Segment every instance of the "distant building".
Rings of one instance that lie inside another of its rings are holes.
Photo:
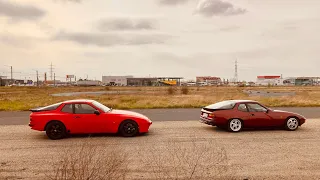
[[[319,85],[319,83],[320,77],[296,77],[295,80],[295,85],[300,86],[298,85],[302,86],[301,85],[307,86],[305,85]]]
[[[179,87],[182,78],[180,77],[142,77],[124,76],[102,76],[102,82],[104,85],[117,86],[173,86],[178,85]]]
[[[6,81],[7,77],[5,76],[0,76],[0,86],[3,86],[7,85],[7,79]]]
[[[257,80],[256,85],[266,86],[269,85],[283,85],[283,78],[282,80],[281,76],[257,76]]]
[[[130,86],[157,86],[158,84],[158,78],[145,77],[139,78],[135,78],[131,77],[133,78],[128,78],[127,81],[127,85]]]
[[[128,78],[133,78],[133,76],[102,76],[102,84],[106,85],[117,86],[127,86]]]
[[[101,81],[95,80],[80,80],[76,82],[76,85],[79,86],[98,86],[102,85]]]
[[[33,85],[33,81],[31,80],[26,80],[16,79],[10,80],[12,79],[8,79],[4,76],[0,76],[0,86],[6,86],[11,85],[15,86],[17,85],[22,86],[29,85]]]
[[[220,77],[204,76],[199,76],[201,77],[196,77],[196,83],[199,85],[219,85],[223,82],[222,81]]]

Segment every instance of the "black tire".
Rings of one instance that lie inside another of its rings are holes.
[[[228,131],[233,132],[240,132],[242,130],[243,126],[243,122],[239,119],[230,119],[228,122],[228,123],[227,127]]]
[[[289,131],[294,131],[298,129],[299,125],[299,119],[295,117],[291,117],[287,118],[287,119],[285,123],[285,129]]]
[[[60,139],[65,138],[67,133],[66,134],[66,129],[63,123],[62,123],[58,121],[52,121],[48,123],[46,127],[46,135],[47,135],[49,139],[56,140]]]
[[[217,128],[221,129],[225,129],[225,126],[219,125],[215,127],[217,127]]]
[[[131,120],[126,120],[122,122],[119,127],[119,133],[124,137],[131,137],[136,136],[139,132],[139,127],[137,123],[135,121]]]

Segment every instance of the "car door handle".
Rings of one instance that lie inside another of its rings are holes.
[[[80,118],[80,116],[76,116],[73,118]]]
[[[255,116],[255,114],[250,114],[253,116]]]

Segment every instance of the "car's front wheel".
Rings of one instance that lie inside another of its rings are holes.
[[[298,119],[294,117],[291,117],[287,119],[286,123],[285,128],[290,131],[294,131],[294,130],[298,129],[299,124],[299,120]]]
[[[230,121],[229,119],[228,126],[228,130],[232,132],[238,132],[242,130],[243,124],[241,120],[239,119],[231,119]]]
[[[46,134],[50,139],[55,140],[61,139],[65,137],[66,135],[66,129],[63,123],[62,123],[58,121],[51,121],[53,122],[49,122],[46,127]]]
[[[119,127],[119,132],[122,136],[127,137],[131,137],[136,136],[139,132],[139,128],[138,124],[134,121],[130,120],[126,120],[122,122]]]

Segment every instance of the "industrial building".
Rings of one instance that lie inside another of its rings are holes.
[[[283,78],[282,76],[257,76],[257,80],[256,85],[266,86],[267,85],[277,86],[278,85],[283,85],[287,86],[294,85],[298,86],[305,85],[320,85],[320,77],[287,77]]]
[[[127,86],[128,82],[128,78],[133,78],[133,76],[102,76],[102,84],[106,85],[117,86]]]
[[[14,79],[10,80],[12,79],[6,79],[8,78],[4,76],[0,76],[0,86],[16,85],[32,85],[33,83],[33,81],[32,80],[28,80]]]
[[[214,85],[219,85],[223,82],[222,81],[220,77],[204,76],[199,76],[201,77],[196,77],[196,84],[201,85],[209,85],[207,86]]]
[[[102,84],[110,86],[177,86],[175,85],[180,86],[182,77],[143,77],[123,76],[102,76]]]
[[[158,84],[158,78],[154,78],[146,77],[139,78],[135,77],[136,78],[128,78],[127,81],[127,85],[130,86],[157,86]]]
[[[128,78],[127,81],[128,86],[180,86],[181,84],[181,79],[184,79],[181,77],[143,77],[141,78]]]
[[[98,86],[102,85],[102,82],[97,80],[80,80],[76,82],[76,85],[79,86]]]
[[[277,76],[278,75],[274,76],[257,76],[257,80],[256,85],[266,86],[269,85],[283,85],[283,80],[281,76]]]
[[[320,85],[320,77],[296,77],[295,80],[295,85]]]

